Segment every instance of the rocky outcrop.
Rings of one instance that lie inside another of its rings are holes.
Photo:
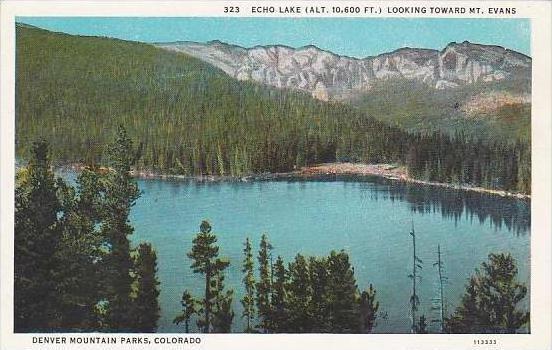
[[[293,48],[281,45],[267,46],[257,46],[249,49],[216,41],[206,43],[184,42],[157,44],[158,47],[173,51],[182,52],[200,59],[221,69],[229,75],[240,80],[250,80],[271,86],[306,91],[319,100],[344,100],[368,91],[376,84],[383,81],[398,80],[416,81],[430,86],[436,89],[449,89],[468,84],[505,80],[531,79],[531,58],[520,53],[497,46],[481,45],[467,42],[450,44],[441,51],[426,49],[403,48],[392,52],[361,59],[338,55],[312,46]]]

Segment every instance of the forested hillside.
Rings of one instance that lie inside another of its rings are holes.
[[[18,157],[27,158],[33,140],[44,138],[52,145],[53,159],[62,162],[100,163],[107,143],[117,125],[123,125],[137,144],[134,166],[165,172],[191,175],[212,174],[237,176],[250,173],[289,171],[300,166],[324,162],[344,161],[363,162],[395,162],[407,165],[411,175],[431,180],[464,183],[526,192],[530,190],[530,150],[526,143],[495,141],[491,143],[472,142],[470,135],[443,136],[439,134],[415,135],[376,120],[362,110],[342,104],[317,101],[306,94],[274,89],[232,79],[216,68],[186,55],[165,51],[146,44],[96,37],[82,37],[50,32],[22,25],[17,25],[16,148]]]
[[[501,140],[505,142],[530,142],[531,124],[531,107],[530,100],[531,80],[507,81],[485,83],[479,83],[446,90],[437,90],[420,83],[412,82],[397,82],[391,81],[377,85],[367,94],[353,99],[348,102],[378,119],[412,132],[430,132],[438,130],[453,135],[458,132],[462,132],[474,138],[485,140]]]
[[[184,53],[218,67],[230,76],[240,80],[254,81],[263,85],[305,92],[320,100],[350,103],[379,120],[416,132],[441,131],[453,135],[458,132],[485,139],[518,140],[528,140],[530,131],[531,58],[521,53],[498,46],[465,42],[459,43],[452,42],[440,50],[403,47],[394,51],[363,58],[355,58],[324,50],[312,45],[296,48],[278,44],[258,46],[247,48],[214,40],[206,43],[184,42],[163,43],[155,45],[170,51]]]

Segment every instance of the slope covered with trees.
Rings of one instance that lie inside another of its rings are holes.
[[[413,134],[376,120],[360,109],[343,104],[319,102],[304,94],[274,89],[232,79],[214,67],[185,55],[165,51],[146,44],[96,37],[82,37],[50,32],[22,25],[17,25],[16,148],[19,157],[28,158],[33,139],[43,138],[51,142],[53,155],[61,162],[99,163],[104,157],[107,131],[121,124],[137,142],[137,149],[133,157],[134,167],[168,173],[195,175],[208,174],[238,176],[252,173],[289,171],[302,166],[325,162],[347,161],[370,163],[394,162],[406,165],[414,177],[446,182],[458,182],[517,191],[530,192],[530,149],[523,143],[502,142],[476,143],[471,135],[456,134],[452,137],[435,133]],[[515,162],[513,167],[503,166]]]
[[[461,132],[471,137],[488,141],[499,140],[506,142],[518,142],[529,143],[531,134],[531,104],[520,96],[530,97],[531,83],[530,79],[526,80],[503,81],[479,83],[448,89],[438,90],[421,83],[389,80],[376,85],[368,92],[363,95],[352,98],[347,102],[379,120],[395,125],[411,132],[430,132],[439,131],[451,135]]]

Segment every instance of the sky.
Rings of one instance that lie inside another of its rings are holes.
[[[343,55],[360,58],[376,55],[403,47],[427,48],[442,50],[448,43],[468,41],[474,43],[498,45],[530,55],[530,21],[526,19],[461,19],[347,18],[192,18],[180,17],[176,18],[100,17],[18,17],[17,21],[49,30],[81,35],[103,36],[135,41],[150,42],[196,41],[201,42],[217,40],[246,47],[261,45],[281,44],[296,47],[312,45]]]

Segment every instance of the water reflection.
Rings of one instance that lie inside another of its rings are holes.
[[[289,179],[290,182],[327,181],[343,181],[353,186],[358,186],[360,190],[368,194],[371,200],[382,199],[386,200],[408,202],[412,211],[420,214],[441,212],[442,217],[457,222],[462,219],[478,220],[481,225],[488,219],[491,226],[498,229],[505,227],[516,235],[524,235],[529,233],[531,224],[530,201],[511,197],[502,197],[498,195],[478,192],[402,182],[376,177],[332,176],[306,180],[302,179]]]

